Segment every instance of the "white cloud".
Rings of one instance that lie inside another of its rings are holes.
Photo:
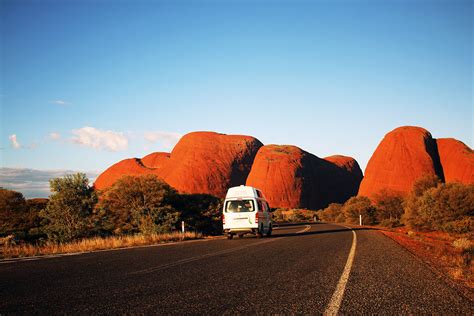
[[[128,139],[120,132],[102,130],[91,127],[86,126],[76,130],[71,131],[75,136],[70,140],[74,143],[89,147],[100,150],[116,151],[120,151],[128,149]]]
[[[61,136],[60,134],[56,132],[53,132],[49,134],[50,139],[53,140],[58,140],[62,137]]]
[[[0,168],[0,187],[1,187],[17,191],[23,193],[26,198],[47,197],[50,195],[49,179],[58,177],[62,177],[68,174],[74,174],[79,171],[65,170],[41,170],[18,168]],[[84,172],[89,179],[91,185],[98,175],[98,172],[94,172]]]
[[[9,136],[9,139],[13,148],[17,149],[21,148],[21,144],[18,142],[16,134],[13,134]]]
[[[59,105],[62,106],[70,105],[73,103],[64,100],[58,99],[59,100],[55,100],[49,101],[53,104]]]
[[[155,131],[144,132],[144,137],[148,142],[153,143],[159,143],[163,146],[167,148],[172,148],[179,140],[182,136],[181,134],[175,132]]]

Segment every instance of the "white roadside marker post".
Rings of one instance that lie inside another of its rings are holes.
[[[185,225],[183,220],[181,223],[181,228],[183,235],[185,231]]]
[[[362,225],[362,216],[360,213],[359,217],[359,221],[361,227]]]

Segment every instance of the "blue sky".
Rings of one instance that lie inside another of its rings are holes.
[[[16,1],[2,0],[0,9],[1,25],[1,166],[11,168],[101,171],[113,163],[128,157],[140,157],[154,151],[170,151],[179,136],[191,131],[206,130],[255,136],[264,143],[293,144],[321,157],[340,153],[355,157],[363,169],[384,134],[401,125],[423,126],[436,137],[456,137],[472,147],[473,135],[473,50],[473,6],[471,1],[147,1]]]

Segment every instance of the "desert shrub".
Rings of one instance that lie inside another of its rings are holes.
[[[387,227],[396,227],[401,225],[400,222],[402,216],[404,212],[403,204],[404,200],[401,196],[396,193],[385,190],[383,190],[376,194],[374,198],[376,210],[376,221],[381,225]]]
[[[325,221],[332,222],[345,222],[345,217],[343,213],[342,212],[342,206],[344,205],[337,203],[332,203],[327,207],[319,212],[320,218]]]
[[[89,181],[84,173],[79,173],[59,178],[50,179],[50,187],[52,194],[46,208],[40,212],[40,216],[44,219],[44,230],[50,239],[57,241],[67,241],[87,235],[89,228],[89,219],[97,200],[96,194],[89,184]]]
[[[284,222],[288,221],[284,213],[285,209],[278,208],[272,212],[272,220],[278,222]]]
[[[24,197],[22,193],[11,190],[0,188],[0,236],[5,236],[11,234],[15,232],[24,230],[24,224],[28,211],[28,206]]]
[[[435,175],[429,175],[422,177],[414,182],[411,192],[412,193],[410,194],[418,197],[422,195],[423,195],[423,193],[429,189],[434,188],[440,185],[441,185],[441,180]]]
[[[97,225],[108,231],[118,234],[131,233],[139,233],[148,234],[169,232],[176,226],[180,213],[172,206],[176,201],[177,197],[177,193],[174,189],[154,175],[147,175],[143,176],[124,176],[110,188],[101,193],[100,201],[93,217],[98,219]]]
[[[355,224],[359,224],[359,215],[362,215],[363,224],[367,225],[371,225],[376,223],[376,209],[372,204],[369,198],[362,196],[351,197],[343,206],[342,209],[346,223]]]
[[[185,221],[185,229],[196,231],[206,234],[218,234],[222,232],[222,221],[221,217],[222,213],[222,200],[214,196],[206,194],[182,194],[177,196],[177,197],[173,203],[174,208],[180,211],[179,221]]]
[[[298,222],[305,221],[305,217],[301,211],[299,210],[292,210],[288,212],[288,221],[291,222]]]
[[[474,185],[466,185],[459,183],[447,183],[425,190],[421,196],[410,196],[405,205],[405,213],[403,218],[407,225],[416,229],[433,230],[441,230],[441,231],[462,233],[473,231],[474,222],[472,218],[474,214]]]
[[[423,196],[424,192],[432,188],[436,188],[437,186],[441,185],[441,182],[437,176],[426,176],[419,179],[415,182],[409,195],[405,197],[403,204],[404,209],[404,213],[402,216],[401,222],[406,225],[413,228],[423,226],[423,219],[419,216],[418,211],[420,209],[421,197]]]

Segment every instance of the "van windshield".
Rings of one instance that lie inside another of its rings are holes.
[[[255,210],[254,201],[252,200],[235,200],[231,201],[227,201],[226,204],[226,212],[238,213],[239,212],[252,212]]]

